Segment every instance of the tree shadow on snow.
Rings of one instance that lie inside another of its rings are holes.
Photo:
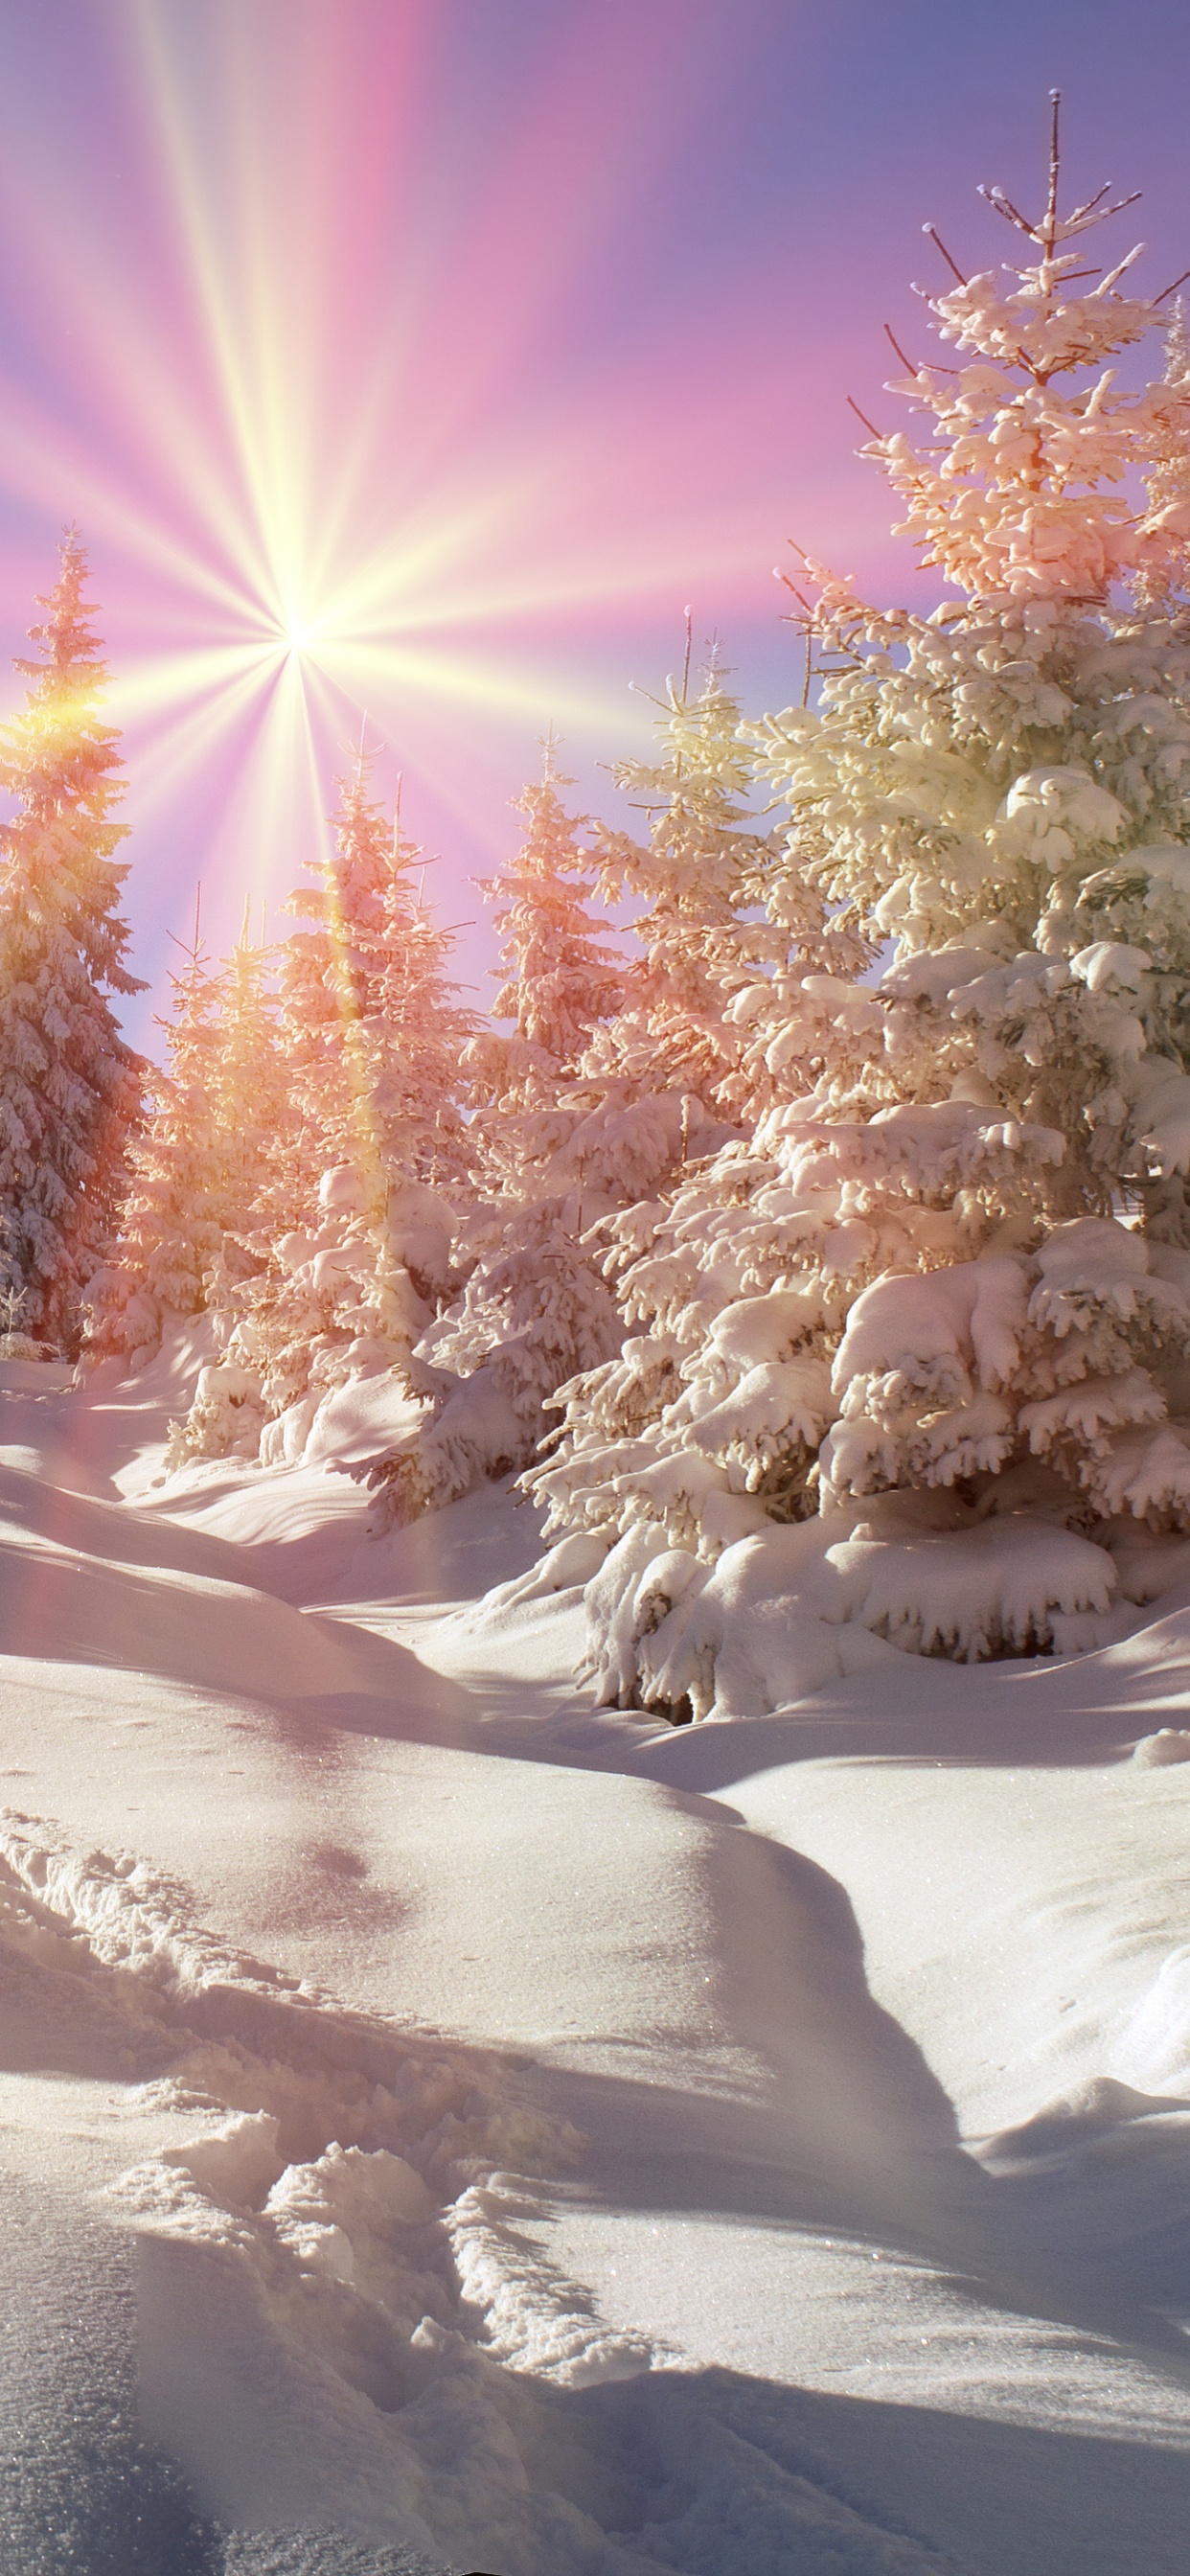
[[[1153,2438],[1119,2439],[1086,2428],[1038,2428],[974,2413],[782,2386],[717,2367],[695,2375],[655,2373],[626,2387],[562,2397],[560,2411],[578,2435],[616,2445],[625,2466],[640,2465],[641,2517],[626,2542],[647,2548],[657,2475],[673,2462],[678,2472],[655,2523],[667,2565],[711,2564],[682,2552],[682,2467],[696,2492],[700,2465],[713,2478],[726,2445],[744,2497],[735,2537],[747,2544],[748,2490],[755,2499],[755,2563],[767,2565],[780,2505],[792,2506],[792,2549],[804,2535],[805,2556],[789,2554],[789,2565],[921,2568],[914,2542],[940,2554],[929,2566],[974,2576],[1137,2576],[1185,2576],[1190,2452]],[[857,2516],[861,2527],[830,2524],[830,2505]]]
[[[1122,1759],[1141,1735],[1171,1721],[1168,1708],[1096,1705],[1086,1679],[1071,1666],[1029,1666],[1027,1672],[923,1666],[906,1685],[899,1675],[896,1705],[883,1713],[872,1675],[859,1687],[818,1694],[791,1712],[672,1730],[626,1743],[615,1767],[708,1794],[767,1770],[821,1760],[1006,1768],[1095,1766]]]

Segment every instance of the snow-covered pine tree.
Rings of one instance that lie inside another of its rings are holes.
[[[690,616],[682,681],[670,680],[659,710],[659,758],[619,763],[613,771],[616,782],[648,815],[649,831],[643,843],[625,830],[600,827],[597,836],[599,883],[606,900],[641,906],[630,926],[639,946],[620,1014],[597,1039],[589,1061],[644,1089],[668,1088],[694,1096],[713,1114],[736,1101],[740,1046],[729,1008],[734,996],[774,954],[774,926],[757,915],[777,847],[774,835],[755,830],[743,800],[752,779],[751,757],[740,735],[740,705],[726,687],[714,646],[698,689],[690,688]]]
[[[314,925],[294,933],[281,952],[279,980],[280,1065],[290,1111],[280,1116],[255,1204],[255,1218],[237,1236],[248,1261],[224,1268],[213,1303],[223,1356],[200,1379],[192,1412],[172,1442],[170,1466],[233,1449],[274,1459],[299,1455],[327,1393],[362,1374],[391,1375],[404,1405],[410,1347],[457,1281],[448,1257],[455,1212],[444,1190],[466,1170],[470,1155],[458,1099],[460,1057],[472,1023],[458,1007],[445,970],[450,938],[430,918],[420,890],[420,851],[405,842],[369,793],[370,756],[362,742],[352,772],[342,780],[332,853],[316,868],[320,882],[293,895],[288,908]]]
[[[268,941],[263,920],[259,941],[251,933],[250,904],[246,902],[240,935],[229,956],[222,960],[215,990],[217,1037],[212,1079],[222,1153],[222,1183],[225,1199],[220,1266],[236,1276],[247,1266],[238,1242],[269,1207],[278,1176],[292,1168],[296,1125],[291,1076],[282,1041],[276,951]]]
[[[114,857],[127,828],[110,818],[121,791],[116,733],[100,717],[107,674],[84,594],[88,560],[73,529],[62,543],[60,576],[52,592],[38,601],[46,616],[29,631],[39,656],[15,665],[30,682],[24,708],[0,736],[0,784],[16,802],[12,819],[0,828],[0,1286],[30,1334],[77,1349],[82,1294],[110,1242],[127,1180],[126,1144],[140,1116],[142,1067],[121,1036],[109,997],[144,989],[123,963],[129,934],[118,908],[127,867]]]
[[[812,887],[893,954],[878,982],[776,972],[745,1003],[754,1055],[802,1089],[768,1110],[751,1144],[695,1175],[667,1212],[635,1211],[615,1229],[629,1317],[643,1329],[621,1359],[570,1388],[559,1454],[535,1479],[558,1526],[611,1549],[589,1592],[594,1660],[605,1696],[695,1714],[765,1709],[895,1648],[962,1656],[1068,1650],[1114,1632],[1190,1565],[1190,1204],[1190,613],[1178,606],[1190,392],[1182,373],[1128,391],[1107,362],[1163,321],[1163,301],[1120,292],[1132,259],[1088,273],[1082,237],[1115,209],[1096,199],[1060,214],[1056,101],[1049,198],[1034,222],[993,189],[990,205],[1028,244],[1011,284],[989,268],[930,299],[958,366],[911,366],[894,387],[931,420],[926,440],[875,434],[865,452],[885,466],[924,554],[958,593],[932,615],[876,612],[823,573],[813,622],[832,667],[819,699],[749,730],[753,757],[791,813],[784,877]]]
[[[288,1157],[295,1185],[294,1217],[308,1212],[322,1172],[344,1160],[375,1157],[376,1141],[369,1074],[360,1032],[373,1010],[384,932],[387,884],[392,860],[392,831],[369,791],[371,758],[362,736],[353,769],[339,781],[340,802],[330,825],[335,838],[326,857],[311,862],[315,882],[296,889],[284,909],[304,923],[286,939],[279,960],[280,1010],[284,1049],[302,1133],[298,1155]]]
[[[740,1132],[735,1121],[751,1082],[740,1077],[745,1044],[732,1019],[737,993],[755,979],[758,963],[785,955],[789,934],[758,908],[779,846],[778,836],[750,828],[743,798],[751,773],[750,755],[739,740],[739,708],[724,686],[714,649],[700,688],[690,691],[689,615],[685,668],[658,705],[659,759],[615,765],[615,782],[647,810],[650,831],[644,844],[623,830],[597,825],[592,853],[599,888],[607,903],[643,906],[629,926],[638,951],[623,962],[619,1006],[596,1021],[573,1070],[534,1120],[523,1119],[517,1135],[517,1154],[533,1171],[533,1193],[570,1203],[569,1222],[581,1230],[636,1200],[660,1193],[685,1166]]]
[[[615,780],[649,814],[648,840],[605,826],[596,827],[595,856],[600,888],[607,902],[642,905],[629,927],[639,950],[626,966],[621,1006],[599,1023],[538,1144],[542,1190],[574,1192],[587,1227],[637,1201],[660,1202],[684,1169],[745,1132],[758,1105],[773,1096],[774,1080],[761,1063],[750,1022],[758,991],[770,995],[775,977],[794,960],[825,972],[856,972],[872,957],[846,906],[828,923],[824,898],[780,867],[781,835],[753,828],[744,799],[753,778],[754,756],[741,735],[738,704],[726,688],[714,645],[699,687],[690,687],[690,613],[681,681],[670,679],[658,712],[659,759],[617,764]]]
[[[494,905],[501,967],[493,1018],[515,1024],[509,1037],[485,1028],[472,1039],[465,1058],[472,1097],[481,1111],[490,1105],[503,1113],[537,1105],[556,1106],[560,1088],[574,1073],[597,1024],[617,1010],[623,997],[624,963],[600,938],[588,908],[593,891],[591,851],[579,840],[590,818],[567,813],[558,790],[574,782],[558,769],[553,730],[543,740],[543,779],[525,788],[512,807],[527,823],[520,849],[498,876],[480,881],[484,897]]]
[[[147,1076],[153,1111],[130,1149],[131,1182],[116,1244],[88,1290],[87,1354],[94,1359],[123,1354],[136,1366],[155,1353],[168,1320],[200,1314],[210,1303],[220,1310],[257,1266],[246,1244],[266,1209],[294,1125],[287,1073],[280,1051],[276,1000],[269,949],[251,939],[247,905],[237,946],[215,972],[202,945],[196,905],[195,932],[181,971],[171,974],[175,1011],[165,1023],[166,1067]]]
[[[1135,597],[1139,608],[1150,613],[1171,612],[1190,599],[1190,444],[1178,419],[1157,417],[1145,476],[1150,517],[1169,542],[1139,564],[1135,580]],[[1175,391],[1190,389],[1190,326],[1181,296],[1172,305],[1166,336],[1165,383]]]
[[[495,1015],[516,1023],[511,1037],[485,1029],[473,1035],[463,1057],[475,1113],[470,1132],[479,1160],[480,1197],[463,1210],[453,1252],[466,1289],[415,1345],[414,1359],[428,1406],[422,1420],[364,1469],[379,1493],[378,1528],[450,1502],[484,1479],[527,1464],[545,1427],[544,1404],[562,1381],[610,1356],[620,1340],[615,1304],[597,1264],[575,1235],[582,1222],[582,1188],[543,1188],[542,1175],[583,1113],[566,1106],[595,1023],[620,1002],[624,974],[589,918],[589,854],[579,843],[585,820],[567,814],[558,791],[571,782],[557,772],[553,733],[546,739],[543,778],[514,801],[528,825],[519,853],[482,891],[496,903],[503,972]]]
[[[663,1163],[673,1160],[681,1133],[682,1103],[673,1100],[667,1126],[649,1111],[627,1111],[624,1085],[585,1073],[593,1037],[623,1005],[628,966],[599,936],[589,911],[592,855],[580,839],[589,819],[568,814],[557,791],[573,782],[557,770],[553,730],[543,740],[543,778],[513,802],[528,826],[519,851],[506,869],[481,889],[496,905],[503,971],[494,1016],[516,1023],[511,1036],[483,1028],[464,1053],[484,1197],[468,1227],[480,1261],[495,1261],[508,1285],[505,1233],[510,1226],[523,1252],[530,1253],[531,1209],[538,1209],[550,1238],[556,1222],[572,1243],[577,1268],[587,1271],[591,1263],[576,1249],[576,1237],[603,1208],[624,1202],[623,1174],[635,1172],[633,1143],[648,1178],[660,1147]],[[618,1139],[621,1186],[611,1177]],[[475,1279],[472,1302],[482,1298],[482,1278]]]
[[[421,846],[406,840],[401,831],[401,786],[399,781],[384,894],[380,955],[364,1029],[369,1051],[370,1079],[383,1161],[391,1180],[422,1188],[469,1188],[476,1155],[459,1102],[467,1087],[461,1068],[476,1025],[476,1015],[462,1005],[448,969],[455,931],[436,922],[425,896],[426,864]]]
[[[174,1004],[171,1018],[164,1022],[167,1066],[148,1073],[149,1115],[129,1150],[130,1183],[117,1235],[108,1259],[90,1280],[86,1301],[86,1353],[89,1361],[124,1355],[135,1368],[158,1349],[166,1319],[196,1315],[205,1304],[205,1282],[220,1251],[228,1215],[224,1168],[225,1155],[216,1102],[218,984],[201,941],[197,903],[193,941],[183,948],[183,967],[170,973]]]
[[[607,1240],[626,1204],[643,1199],[656,1222],[664,1216],[659,1194],[737,1130],[731,1105],[757,1092],[737,997],[754,983],[760,962],[786,962],[795,948],[821,962],[865,963],[870,952],[842,922],[822,951],[824,902],[798,891],[757,912],[780,848],[777,836],[751,828],[743,802],[751,767],[714,651],[699,690],[690,694],[690,617],[684,670],[660,707],[660,759],[619,765],[614,776],[649,812],[648,842],[599,826],[595,857],[605,898],[645,905],[633,926],[640,953],[620,969],[597,949],[559,874],[581,865],[575,824],[560,809],[548,757],[545,785],[522,800],[532,831],[518,861],[502,1009],[519,1020],[516,1039],[479,1038],[468,1053],[482,1106],[476,1120],[492,1199],[476,1208],[459,1247],[466,1291],[416,1346],[433,1398],[427,1421],[369,1467],[382,1496],[377,1526],[453,1499],[480,1478],[527,1464],[546,1427],[546,1407],[576,1372],[617,1365],[625,1324],[602,1273]]]

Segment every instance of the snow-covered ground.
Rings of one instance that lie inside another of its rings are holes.
[[[1136,1741],[1182,1725],[1190,1695],[1190,1614],[1176,1613],[1082,1661],[962,1668],[905,1657],[769,1719],[672,1730],[590,1707],[577,1594],[531,1598],[536,1523],[508,1494],[469,1500],[377,1542],[360,1488],[328,1470],[210,1466],[154,1483],[190,1359],[184,1344],[131,1384],[8,1363],[0,1373],[0,2149],[6,2212],[0,2363],[1,2576],[343,2576],[477,2568],[513,2576],[1183,2576],[1190,2523],[1190,1763],[1130,1758]]]

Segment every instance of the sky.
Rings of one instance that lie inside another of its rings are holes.
[[[772,572],[791,538],[883,599],[926,595],[846,398],[890,427],[888,322],[912,353],[929,353],[912,285],[943,283],[922,223],[933,220],[968,271],[1005,256],[1008,240],[975,191],[982,180],[1040,199],[1051,87],[1063,91],[1064,165],[1079,196],[1107,178],[1144,196],[1119,227],[1151,247],[1138,279],[1155,292],[1190,262],[1190,13],[1181,1],[907,0],[201,0],[0,0],[0,675],[19,651],[69,522],[87,543],[127,774],[127,910],[146,995],[123,1014],[131,1038],[156,1054],[172,939],[190,930],[198,884],[208,943],[225,949],[244,915],[282,930],[281,904],[326,842],[337,786],[366,727],[377,793],[431,860],[426,891],[459,934],[458,970],[475,1005],[487,1001],[493,942],[474,883],[517,846],[510,798],[540,771],[539,737],[553,725],[581,808],[629,820],[609,764],[647,750],[651,692],[680,666],[687,606],[698,651],[714,635],[753,715],[800,694],[800,658]],[[16,674],[0,678],[0,715],[21,702]]]

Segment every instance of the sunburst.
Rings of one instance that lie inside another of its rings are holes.
[[[351,48],[332,7],[213,0],[200,12],[130,0],[106,31],[113,87],[106,152],[128,164],[130,213],[95,212],[88,175],[16,139],[0,170],[0,222],[24,250],[3,292],[45,365],[7,383],[3,477],[11,500],[49,532],[73,518],[88,543],[115,675],[110,712],[125,734],[139,960],[151,975],[201,876],[212,936],[235,931],[246,891],[275,907],[326,843],[325,817],[365,709],[390,765],[408,772],[407,813],[429,805],[433,835],[457,822],[464,867],[490,863],[509,838],[505,800],[536,761],[536,738],[551,719],[581,761],[631,749],[648,725],[626,682],[652,676],[627,639],[616,657],[575,647],[585,617],[604,635],[642,600],[680,605],[705,575],[710,625],[743,565],[766,602],[777,523],[748,538],[722,498],[732,489],[722,397],[683,398],[683,436],[674,442],[656,388],[684,345],[680,317],[649,356],[545,368],[560,314],[616,214],[606,173],[629,195],[650,170],[650,128],[597,28],[562,17],[523,95],[446,183],[436,164],[445,123],[437,12],[428,0],[358,0]],[[665,87],[664,46],[642,36],[644,79]]]

